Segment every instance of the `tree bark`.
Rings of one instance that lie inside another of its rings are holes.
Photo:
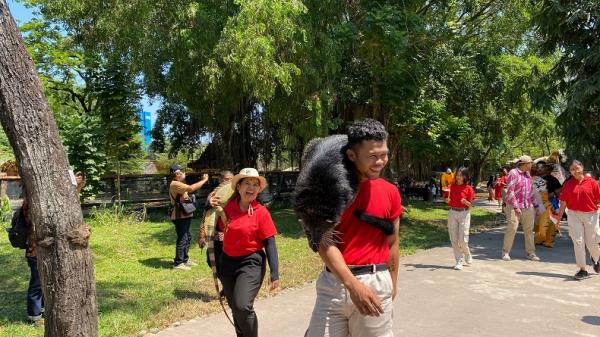
[[[81,209],[75,186],[71,183],[68,171],[69,166],[67,157],[59,136],[58,130],[30,56],[27,52],[23,40],[11,15],[5,0],[0,0],[0,121],[8,137],[16,157],[22,181],[27,191],[37,244],[38,265],[45,302],[45,336],[97,337],[97,314],[94,277],[91,253],[88,247],[89,229],[83,222]]]

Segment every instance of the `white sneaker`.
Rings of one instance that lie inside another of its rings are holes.
[[[503,253],[502,258],[502,260],[506,261],[510,261],[511,259],[508,253]]]
[[[469,266],[472,264],[473,260],[472,255],[468,255],[465,259],[465,263],[468,267]]]
[[[179,270],[188,271],[192,269],[188,266],[187,266],[183,263],[180,264],[173,267],[174,269]]]
[[[540,258],[534,253],[530,254],[529,253],[527,257],[529,260],[536,261],[540,261]]]
[[[459,263],[458,261],[454,267],[454,270],[461,270],[463,269],[463,265],[462,262],[459,261]]]
[[[198,264],[197,263],[190,260],[189,259],[186,263],[185,261],[185,265],[189,267],[198,266]]]

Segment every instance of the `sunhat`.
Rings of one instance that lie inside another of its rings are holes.
[[[236,187],[240,180],[246,178],[255,178],[259,180],[260,187],[259,192],[259,193],[263,191],[266,187],[267,185],[267,181],[265,177],[259,175],[258,171],[256,169],[252,168],[244,168],[238,173],[240,174],[235,175],[231,181],[231,185],[234,190],[236,190]]]

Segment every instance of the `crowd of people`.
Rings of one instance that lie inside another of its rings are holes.
[[[380,176],[388,161],[387,132],[381,123],[369,118],[354,123],[347,131],[348,143],[345,154],[358,183],[356,195],[345,208],[335,229],[338,240],[320,246],[316,249],[325,265],[316,282],[317,295],[306,336],[392,336],[392,304],[396,295],[399,264],[399,226],[403,208],[399,188]],[[486,187],[488,201],[497,201],[507,220],[500,259],[508,262],[518,225],[523,227],[526,255],[529,260],[540,261],[536,253],[536,244],[552,248],[563,215],[567,214],[569,233],[573,243],[576,263],[579,269],[574,278],[578,280],[587,277],[586,248],[592,259],[594,272],[600,273],[600,232],[598,224],[598,206],[600,202],[600,188],[597,181],[585,172],[582,162],[574,160],[569,167],[570,175],[566,174],[560,164],[560,158],[549,157],[535,160],[525,155],[519,158],[511,168],[489,177]],[[216,274],[223,288],[221,296],[227,299],[237,336],[258,336],[258,319],[254,309],[254,302],[269,268],[268,280],[271,291],[280,287],[278,254],[276,240],[277,228],[268,209],[257,201],[257,197],[267,186],[267,181],[255,168],[244,168],[236,174],[224,170],[219,177],[220,186],[227,185],[233,192],[225,201],[214,193],[210,193],[204,210],[214,209],[220,214],[215,220],[214,231],[208,233],[201,227],[197,244],[203,248],[208,241],[212,242]],[[473,264],[473,257],[469,248],[470,212],[475,203],[476,193],[467,167],[461,167],[454,173],[450,168],[441,176],[441,193],[448,206],[448,232],[455,260],[454,269],[460,270]],[[210,178],[205,173],[197,183],[187,184],[182,166],[175,165],[171,167],[172,178],[169,188],[169,214],[176,233],[175,254],[172,265],[175,270],[187,271],[198,264],[188,258],[193,236],[190,229],[195,209],[193,193],[204,186]],[[27,296],[29,319],[39,321],[43,313],[43,300],[35,256],[35,240],[32,236],[25,251],[32,276]],[[28,223],[28,206],[25,198],[21,214]],[[391,233],[373,223],[391,224]],[[82,174],[77,177],[79,191],[85,182]]]
[[[488,202],[497,200],[505,216],[507,223],[503,241],[501,260],[511,261],[510,254],[519,223],[523,228],[526,256],[531,261],[541,261],[536,252],[536,244],[552,249],[557,234],[560,230],[560,222],[566,212],[569,234],[573,243],[576,262],[579,269],[573,277],[578,281],[589,275],[586,269],[586,248],[590,255],[594,271],[600,274],[600,231],[598,219],[598,207],[600,203],[600,188],[597,182],[589,173],[585,173],[583,163],[574,159],[569,167],[570,175],[562,168],[558,153],[554,153],[550,156],[533,161],[530,156],[524,155],[514,161],[514,167],[508,171],[505,167],[497,176],[490,176],[486,185]],[[470,221],[469,209],[475,197],[472,187],[464,184],[468,179],[468,171],[463,166],[455,174],[449,169],[441,178],[443,189],[447,190],[443,197],[450,207],[448,215],[448,230],[456,261],[454,269],[461,270],[464,264],[469,265],[473,262],[468,245]]]

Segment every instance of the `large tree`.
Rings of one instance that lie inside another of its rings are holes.
[[[495,149],[513,147],[514,134],[530,133],[536,139],[536,129],[520,122],[519,116],[538,113],[531,108],[526,86],[518,82],[525,78],[529,84],[538,79],[537,64],[546,62],[529,57],[532,36],[530,16],[537,9],[532,3],[519,0],[399,1],[241,0],[214,1],[116,0],[109,6],[94,0],[26,0],[38,6],[46,19],[62,24],[82,47],[119,60],[127,60],[141,76],[145,90],[164,99],[156,130],[160,147],[169,144],[174,147],[194,146],[205,132],[212,134],[220,146],[225,165],[254,165],[259,155],[265,161],[278,160],[285,151],[296,163],[304,144],[313,137],[343,131],[348,123],[356,118],[373,117],[384,122],[391,134],[390,141],[393,157],[392,170],[423,176],[442,163],[460,163],[466,156],[476,163],[477,171],[503,152]],[[467,148],[463,145],[470,135],[481,135]],[[507,65],[515,64],[519,73],[505,71]],[[501,128],[496,126],[507,122],[511,124]]]
[[[45,336],[97,337],[97,315],[94,277],[91,253],[88,247],[90,230],[84,223],[76,190],[69,177],[67,156],[60,140],[58,130],[45,96],[33,62],[27,51],[23,40],[4,0],[0,0],[0,120],[13,148],[30,205],[32,222],[35,228],[34,235],[37,242],[37,254],[46,311]]]

